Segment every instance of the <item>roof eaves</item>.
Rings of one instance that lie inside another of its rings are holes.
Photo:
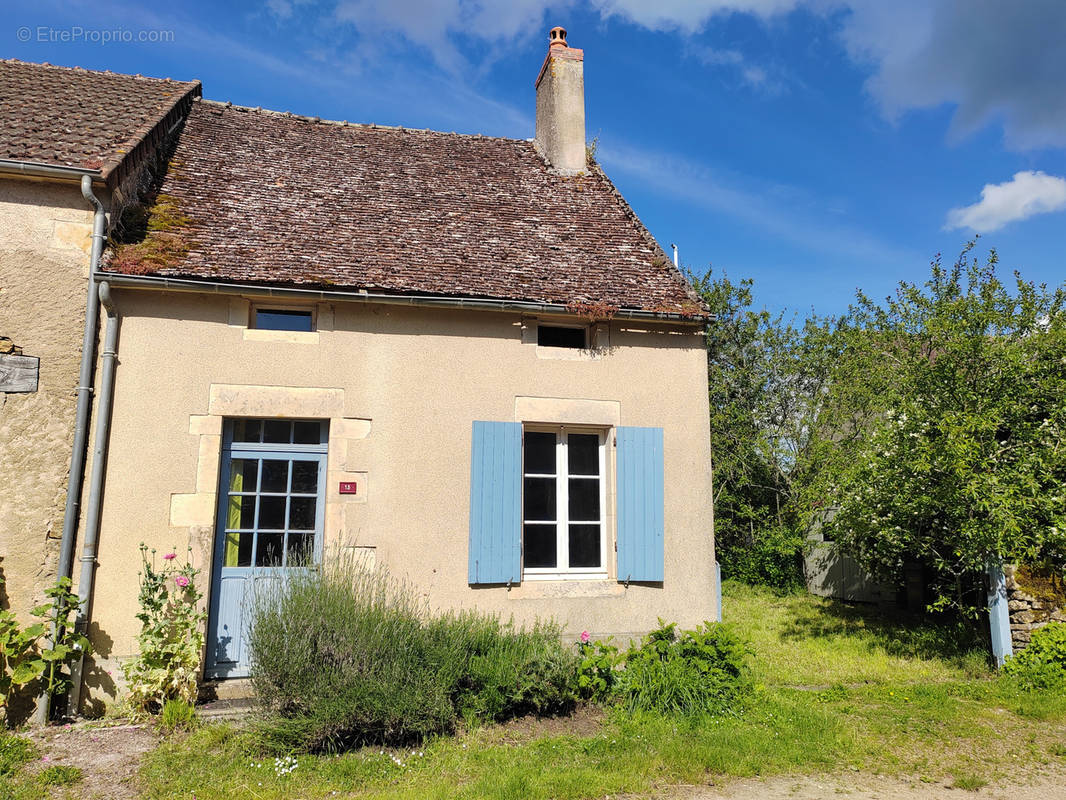
[[[503,298],[375,292],[357,288],[339,289],[310,288],[276,284],[221,281],[198,278],[178,278],[154,275],[136,275],[101,270],[96,274],[97,280],[109,281],[115,285],[136,288],[216,294],[226,294],[330,300],[346,300],[399,305],[449,307],[458,309],[508,311],[531,313],[575,315],[575,311],[567,304],[520,300]],[[668,322],[690,325],[706,325],[713,321],[713,315],[649,310],[632,308],[618,308],[611,314],[615,318]]]
[[[95,179],[102,179],[100,169],[71,166],[64,166],[40,162],[11,159],[0,159],[0,173],[21,175],[30,177],[80,180],[82,176],[88,176]]]

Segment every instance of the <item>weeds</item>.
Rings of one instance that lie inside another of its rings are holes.
[[[180,699],[168,699],[163,705],[158,721],[160,729],[163,733],[169,734],[178,731],[187,731],[192,730],[196,723],[195,710],[194,706],[186,700]]]
[[[82,770],[76,766],[64,765],[50,765],[39,772],[36,777],[37,781],[41,786],[48,787],[54,787],[69,786],[81,780],[82,776]]]
[[[619,675],[617,693],[628,711],[651,711],[667,714],[720,714],[737,711],[740,703],[751,691],[747,662],[747,648],[727,626],[712,623],[678,634],[674,623],[665,624],[660,620],[660,628],[647,635],[639,648],[632,648],[623,656],[624,667]]]
[[[975,792],[988,785],[988,781],[978,775],[968,774],[956,776],[952,784],[952,788]]]
[[[1034,631],[1028,646],[1018,654],[1008,659],[1004,667],[1004,672],[1014,677],[1025,689],[1055,689],[1066,688],[1066,623],[1052,622]]]
[[[12,776],[25,764],[37,757],[37,751],[33,743],[26,739],[21,737],[0,732],[0,779]]]

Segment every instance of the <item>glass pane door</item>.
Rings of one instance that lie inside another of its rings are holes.
[[[293,569],[313,565],[321,556],[324,509],[324,484],[327,453],[327,423],[313,420],[229,420],[224,431],[215,555],[213,566],[207,673],[209,677],[247,676],[252,656],[246,643],[252,604],[270,597],[270,591],[282,585]]]

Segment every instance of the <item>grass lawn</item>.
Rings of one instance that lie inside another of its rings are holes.
[[[369,748],[338,756],[295,756],[295,762],[276,763],[274,755],[258,752],[253,735],[229,725],[208,725],[186,736],[171,736],[146,758],[141,773],[147,798],[240,797],[269,798],[350,796],[372,798],[599,798],[677,783],[700,784],[730,776],[816,773],[846,770],[953,781],[959,789],[973,789],[1010,776],[1066,766],[1066,698],[1060,693],[1025,693],[989,673],[984,654],[956,630],[888,623],[873,613],[803,595],[779,597],[765,591],[727,584],[724,603],[726,617],[752,645],[757,695],[735,715],[701,720],[579,714],[573,718],[486,727],[403,750]]]

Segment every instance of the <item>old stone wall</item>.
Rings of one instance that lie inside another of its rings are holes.
[[[1016,653],[1028,645],[1033,631],[1053,621],[1066,622],[1066,591],[1062,575],[1048,568],[1036,568],[1025,566],[1009,566],[1004,569],[1005,574],[1013,649]]]
[[[75,394],[79,369],[92,219],[92,214],[77,184],[18,178],[0,178],[0,336],[6,337],[26,355],[40,358],[37,392],[0,393],[0,575],[4,580],[0,602],[24,618],[27,611],[43,598],[43,589],[54,580],[59,538],[61,534],[75,410]]]

